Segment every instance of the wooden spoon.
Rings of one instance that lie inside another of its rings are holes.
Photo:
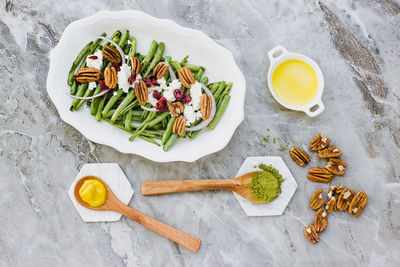
[[[247,173],[237,178],[220,180],[221,179],[209,179],[187,180],[154,181],[146,182],[141,183],[141,194],[145,196],[148,195],[153,195],[170,193],[190,191],[209,190],[219,190],[217,189],[233,191],[237,193],[248,200],[257,203],[266,203],[265,201],[261,201],[255,198],[251,190],[251,183],[253,178],[259,171],[255,171],[253,172]]]
[[[129,207],[121,202],[115,195],[109,187],[104,181],[97,177],[93,176],[85,176],[78,181],[75,186],[74,190],[74,194],[75,198],[79,204],[89,209],[94,210],[101,210],[114,211],[122,214],[127,217],[128,217],[142,225],[159,234],[166,237],[171,240],[187,248],[193,252],[197,252],[201,244],[201,240],[197,238],[179,230],[174,228],[159,221],[132,208]],[[90,179],[95,179],[103,183],[106,188],[107,197],[106,198],[106,202],[102,205],[98,207],[92,207],[82,200],[79,194],[79,190],[84,182],[84,181]]]

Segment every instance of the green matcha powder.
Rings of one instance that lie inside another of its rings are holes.
[[[262,170],[253,178],[251,186],[252,192],[255,198],[260,201],[266,202],[270,202],[277,198],[281,192],[281,184],[284,180],[278,170],[272,167],[273,166],[268,166],[264,164],[260,164],[258,167]]]

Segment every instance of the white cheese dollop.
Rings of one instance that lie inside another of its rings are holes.
[[[196,117],[196,113],[191,105],[186,104],[185,106],[184,104],[184,115],[186,122],[186,126],[189,126],[196,121],[197,115]]]
[[[161,88],[162,86],[163,90],[165,88],[167,88],[166,81],[164,77],[163,77],[159,79],[157,79],[157,82]]]
[[[200,99],[202,94],[201,87],[200,82],[199,84],[196,80],[195,84],[192,85],[190,89],[190,95],[192,99],[190,103],[193,107],[194,110],[199,110],[200,108]]]
[[[96,82],[90,82],[88,85],[88,89],[91,90],[95,89],[97,86]]]
[[[148,98],[147,103],[149,103],[153,106],[156,106],[156,104],[158,101],[157,99],[153,97],[153,94],[154,90],[157,90],[157,87],[149,87],[148,90]]]
[[[169,83],[168,90],[173,90],[180,89],[181,85],[182,85],[180,81],[178,80],[180,79],[177,79],[173,80],[170,84]]]
[[[168,101],[172,102],[176,100],[175,96],[174,95],[173,91],[168,90],[164,90],[166,91],[163,91],[163,95],[166,99]]]
[[[94,68],[100,70],[101,70],[103,63],[103,58],[101,50],[97,50],[93,55],[89,55],[86,60],[87,67]],[[98,58],[96,59],[90,59],[91,56],[95,56]]]
[[[120,68],[120,70],[117,75],[118,77],[118,82],[119,88],[123,90],[126,93],[128,93],[130,85],[128,81],[128,80],[131,75],[131,69],[127,64],[123,64]]]

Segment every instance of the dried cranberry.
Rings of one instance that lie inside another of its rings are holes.
[[[182,103],[184,104],[188,104],[190,103],[192,99],[190,95],[186,94],[181,98]]]
[[[109,90],[109,87],[106,86],[105,83],[104,79],[102,80],[101,81],[100,79],[96,81],[100,84],[101,91],[108,90]]]
[[[161,112],[163,112],[167,110],[167,102],[165,97],[161,97],[163,98],[160,98],[158,102],[156,104],[156,109]]]
[[[77,76],[75,75],[74,74],[73,79],[76,81]]]
[[[179,100],[182,99],[182,98],[185,94],[183,90],[177,89],[178,90],[174,90],[174,97]]]
[[[99,58],[98,57],[93,55],[94,56],[88,56],[88,60],[89,59],[95,60]]]
[[[153,93],[153,97],[158,100],[162,99],[161,98],[160,92],[158,90],[154,90]]]
[[[115,68],[118,73],[120,70],[120,66],[119,65],[114,63],[115,64],[110,65]]]
[[[142,80],[145,82],[148,87],[152,86],[157,84],[157,79],[153,78],[143,78]]]
[[[136,73],[132,73],[130,77],[128,79],[129,84],[130,83],[134,83],[136,80]]]

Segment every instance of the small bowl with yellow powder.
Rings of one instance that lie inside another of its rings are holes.
[[[239,194],[235,193],[234,194],[247,216],[274,216],[281,215],[285,209],[297,188],[297,184],[295,179],[285,163],[281,157],[270,156],[268,157],[250,157],[246,158],[236,176],[238,177],[247,173],[255,171],[259,171],[254,177],[251,184],[251,189],[253,196],[264,204],[254,203],[240,196]]]

